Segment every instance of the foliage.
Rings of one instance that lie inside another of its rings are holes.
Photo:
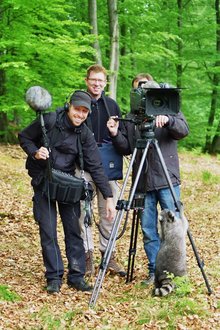
[[[214,75],[220,72],[218,64],[219,54],[216,48],[216,13],[215,8],[216,0],[165,1],[143,0],[134,1],[128,0],[119,0],[118,5],[118,12],[120,31],[120,65],[118,76],[117,100],[124,114],[128,112],[130,107],[129,95],[133,76],[140,72],[150,72],[157,81],[165,81],[174,86],[182,87],[182,110],[188,120],[191,131],[190,137],[180,142],[183,146],[192,149],[196,147],[204,147],[206,140],[206,129],[210,111],[212,92],[213,88],[220,89],[213,81]],[[53,0],[48,7],[48,1],[44,0],[23,1],[19,0],[1,0],[0,5],[0,92],[1,110],[7,114],[11,130],[15,132],[26,125],[33,117],[24,101],[25,90],[32,85],[39,84],[48,89],[53,94],[53,110],[64,103],[66,96],[73,90],[79,88],[85,88],[84,80],[86,69],[93,61],[94,57],[93,40],[88,22],[88,1]],[[103,65],[108,69],[110,64],[110,44],[108,11],[102,0],[97,0],[99,40],[102,56]],[[216,130],[220,119],[219,104],[217,100],[214,122],[208,134],[212,137],[216,134]]]
[[[6,77],[4,84],[5,93],[0,96],[2,106],[1,111],[7,112],[9,120],[21,125],[25,125],[30,119],[30,114],[26,113],[28,108],[24,101],[24,95],[26,90],[33,85],[42,85],[52,93],[54,100],[54,106],[58,106],[58,103],[74,88],[80,88],[84,78],[80,75],[81,67],[89,64],[89,54],[92,54],[93,50],[90,46],[89,36],[80,32],[81,28],[86,25],[82,22],[76,23],[69,19],[71,12],[76,8],[70,4],[64,4],[63,1],[53,1],[48,7],[48,2],[44,0],[29,2],[11,1],[10,5],[7,1],[2,1],[3,18],[0,25],[1,31],[3,37],[0,43],[1,64],[0,69],[4,70]]]

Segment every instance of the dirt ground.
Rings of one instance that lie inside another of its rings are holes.
[[[186,215],[189,221],[191,233],[200,257],[205,264],[204,269],[210,285],[213,291],[213,295],[208,295],[205,283],[195,257],[190,240],[187,244],[187,256],[188,271],[192,285],[190,296],[191,301],[195,301],[204,313],[197,310],[193,313],[178,315],[178,320],[172,328],[169,324],[169,309],[167,313],[167,318],[160,320],[154,309],[163,307],[163,303],[156,299],[154,308],[148,308],[153,301],[150,297],[150,289],[141,289],[139,283],[146,277],[147,261],[143,250],[141,234],[139,234],[135,266],[135,277],[132,283],[126,284],[124,279],[107,274],[95,310],[88,308],[89,294],[71,291],[64,282],[60,295],[50,296],[44,289],[45,284],[43,267],[39,241],[38,228],[33,219],[32,212],[32,190],[30,186],[30,180],[25,169],[25,155],[19,146],[5,145],[0,145],[0,180],[1,184],[0,193],[0,254],[1,258],[0,279],[0,285],[7,285],[12,291],[17,293],[21,299],[17,301],[0,301],[0,330],[11,329],[119,329],[180,329],[185,330],[196,329],[220,329],[220,284],[219,280],[220,266],[220,217],[219,213],[220,205],[220,158],[186,152],[180,152],[180,159],[182,182],[182,199]],[[127,268],[127,261],[130,237],[130,222],[126,231],[122,238],[117,243],[117,258]],[[96,247],[95,256],[95,262],[97,269],[100,261],[100,255],[98,249],[98,231],[93,223]],[[59,223],[58,229],[61,248],[65,256],[62,228]],[[88,280],[94,283],[95,277]]]

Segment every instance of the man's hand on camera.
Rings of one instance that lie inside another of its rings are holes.
[[[112,136],[116,136],[118,132],[119,122],[119,121],[114,120],[119,117],[116,116],[112,116],[112,118],[111,116],[107,122],[107,127],[111,135]]]
[[[43,147],[39,148],[41,149],[38,149],[34,156],[35,159],[40,160],[40,159],[45,160],[48,158],[49,158],[49,152],[47,148]]]
[[[168,116],[164,115],[160,115],[156,116],[156,127],[160,128],[166,125],[167,123],[168,125],[169,120]]]

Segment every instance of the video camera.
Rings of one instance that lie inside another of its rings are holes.
[[[155,82],[150,82],[150,81],[144,84],[140,82],[137,88],[132,89],[130,93],[131,114],[135,115],[139,119],[151,119],[158,115],[173,115],[177,114],[180,110],[180,89],[172,87],[170,88],[168,84],[160,84],[160,85]]]

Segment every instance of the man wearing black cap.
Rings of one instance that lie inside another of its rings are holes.
[[[81,235],[79,223],[80,211],[80,202],[73,204],[66,204],[50,200],[47,197],[42,191],[43,181],[45,170],[49,159],[54,169],[73,175],[75,174],[76,164],[79,155],[78,138],[80,134],[83,134],[82,151],[85,170],[89,172],[102,193],[106,201],[106,215],[110,222],[113,220],[115,215],[115,209],[112,197],[111,189],[102,167],[97,145],[92,133],[84,123],[91,109],[91,97],[87,92],[81,91],[77,91],[71,95],[69,104],[66,104],[65,110],[60,110],[44,114],[44,121],[50,148],[46,148],[43,144],[42,127],[39,118],[35,120],[18,135],[21,147],[28,155],[26,163],[26,167],[31,178],[31,182],[34,191],[33,206],[34,218],[39,225],[39,229],[44,265],[46,269],[45,275],[47,282],[47,291],[50,293],[59,293],[64,272],[63,263],[57,239],[57,206],[60,215],[64,231],[66,256],[68,260],[68,267],[67,282],[70,287],[83,291],[91,291],[93,287],[84,281],[85,269],[85,252]],[[55,142],[54,135],[56,136]]]

